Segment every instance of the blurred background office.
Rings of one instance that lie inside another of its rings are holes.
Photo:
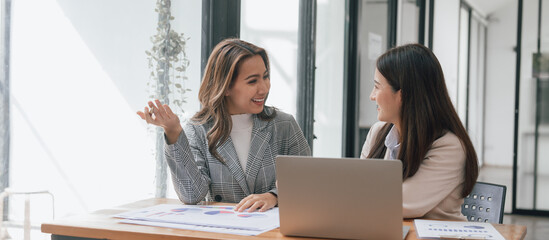
[[[272,92],[267,103],[295,115],[317,157],[357,157],[370,126],[376,121],[375,103],[369,100],[376,58],[388,48],[410,42],[419,42],[432,49],[442,64],[451,98],[476,148],[482,168],[479,180],[508,186],[505,213],[549,217],[549,61],[549,0],[276,0],[171,0],[171,28],[185,37],[185,55],[190,63],[184,73],[185,100],[183,118],[188,120],[199,108],[197,97],[203,67],[210,50],[223,37],[239,37],[265,48],[270,55]],[[54,194],[55,217],[78,214],[154,197],[176,198],[168,173],[155,159],[155,137],[134,112],[143,108],[151,93],[147,91],[151,73],[145,52],[152,48],[151,36],[156,35],[159,18],[156,0],[132,0],[2,0],[0,42],[2,69],[0,80],[0,189],[46,190]],[[52,202],[47,196],[33,196],[30,207],[33,226],[52,218]],[[6,204],[4,220],[19,222],[25,217],[23,200],[13,196]],[[549,223],[540,221],[541,229],[533,234],[529,225],[527,239],[543,233],[549,234]],[[35,227],[32,234],[38,238],[48,238]]]

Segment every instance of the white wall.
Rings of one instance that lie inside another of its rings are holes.
[[[491,14],[487,32],[486,86],[485,131],[485,144],[484,161],[486,165],[505,166],[512,166],[513,156],[514,132],[515,82],[516,54],[513,49],[516,45],[517,12],[516,7],[516,3],[513,3]]]
[[[13,2],[11,65],[12,101],[12,130],[10,186],[16,189],[48,189],[55,195],[57,216],[80,213],[113,206],[154,196],[154,182],[155,162],[152,153],[151,137],[147,133],[145,123],[134,113],[143,108],[147,100],[146,85],[149,73],[145,51],[151,48],[150,36],[155,33],[157,14],[154,10],[156,1],[108,0],[71,1],[67,0],[19,0]],[[184,32],[190,38],[187,49],[191,63],[187,76],[191,79],[187,85],[194,90],[188,96],[189,100],[196,99],[200,72],[200,23],[200,2],[189,0],[174,0],[172,7],[175,18],[172,26],[179,32]],[[198,107],[195,100],[189,102],[186,108],[188,114],[194,113]]]

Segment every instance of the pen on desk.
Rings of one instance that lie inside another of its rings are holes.
[[[480,236],[468,236],[450,235],[441,235],[438,237],[442,240],[484,240],[487,238]]]

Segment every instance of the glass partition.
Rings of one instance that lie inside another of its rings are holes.
[[[520,210],[549,211],[549,163],[549,89],[549,80],[548,76],[549,68],[549,25],[545,24],[549,15],[549,4],[543,1],[531,0],[523,0],[520,66],[519,92],[518,121],[518,132],[516,138],[517,150],[516,154],[517,160],[516,172],[517,170],[516,208]]]
[[[373,81],[375,69],[375,62],[378,57],[387,50],[389,34],[388,30],[389,26],[389,8],[390,1],[365,0],[359,1],[358,44],[359,72],[359,84],[360,88],[359,101],[359,116],[358,125],[360,130],[359,141],[359,154],[366,138],[367,133],[372,125],[377,121],[376,103],[370,100],[369,96],[373,88]]]

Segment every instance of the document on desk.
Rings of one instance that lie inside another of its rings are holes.
[[[200,231],[220,233],[241,235],[254,236],[271,230],[273,229],[268,229],[261,231],[243,230],[239,229],[227,228],[212,227],[195,225],[183,224],[174,223],[156,222],[137,220],[124,219],[119,222],[123,223],[141,225],[160,227],[180,229]]]
[[[164,226],[169,227],[177,226],[182,229],[185,225],[189,225],[195,228],[202,228],[201,230],[209,229],[216,232],[221,229],[226,233],[227,229],[235,230],[233,234],[249,235],[254,232],[261,233],[279,227],[279,220],[278,207],[265,212],[233,212],[234,206],[208,205],[188,205],[166,204],[161,204],[150,207],[130,211],[115,215],[112,217],[123,218],[129,220],[133,220],[132,224],[153,225],[158,226],[165,222]],[[199,229],[190,229],[194,231]]]
[[[476,239],[499,240],[506,240],[495,228],[491,223],[475,222],[442,221],[416,219],[414,222],[415,227],[418,238],[443,239]]]

